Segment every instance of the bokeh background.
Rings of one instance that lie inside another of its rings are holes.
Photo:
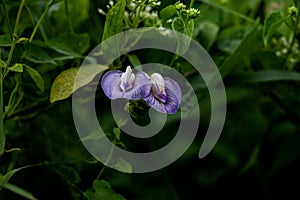
[[[226,198],[235,199],[300,199],[299,187],[300,141],[300,91],[299,76],[300,64],[298,12],[291,12],[290,6],[299,7],[300,1],[276,0],[215,0],[195,1],[194,7],[201,11],[201,16],[195,19],[195,27],[193,38],[206,49],[222,72],[227,95],[227,117],[221,137],[212,151],[205,158],[199,159],[198,152],[204,138],[210,118],[210,98],[201,78],[195,71],[182,60],[177,60],[175,67],[185,75],[194,88],[200,103],[201,119],[197,136],[192,145],[179,159],[166,168],[153,172],[141,174],[126,174],[113,169],[106,168],[98,179],[107,181],[96,187],[93,183],[104,166],[92,157],[83,146],[76,131],[72,117],[71,97],[50,104],[50,91],[54,80],[63,71],[80,65],[85,55],[101,42],[106,17],[98,13],[98,8],[105,10],[109,2],[101,0],[67,0],[50,7],[32,41],[16,44],[12,63],[25,63],[38,71],[44,80],[44,91],[38,90],[28,72],[8,74],[4,82],[4,102],[6,106],[17,81],[19,85],[16,98],[23,97],[16,109],[4,118],[4,129],[6,137],[6,151],[0,158],[0,173],[3,185],[4,176],[11,170],[26,166],[30,166],[16,172],[9,180],[9,185],[0,190],[0,199],[31,199],[29,194],[17,194],[25,190],[38,199],[106,199],[123,199],[203,199]],[[0,40],[1,60],[7,60],[11,41],[3,36],[10,33],[9,26],[14,27],[20,0],[1,0],[0,25]],[[40,18],[47,4],[47,0],[27,0],[20,19],[18,37],[30,38],[34,26]],[[156,137],[146,141],[131,138],[121,134],[121,141],[128,147],[140,152],[148,150],[145,146],[154,147],[162,146],[172,139],[172,128],[176,129],[176,120],[172,124]],[[110,102],[99,88],[96,99],[97,111],[102,118],[101,124],[110,132],[115,125],[110,116]],[[172,57],[169,53],[151,50],[135,53],[142,63],[154,62],[169,64]],[[49,50],[42,43],[62,44],[77,55],[63,53],[61,48]],[[272,34],[265,35],[267,19],[274,12],[281,13],[274,17]],[[157,9],[158,13],[165,7],[177,1],[166,0]],[[123,62],[129,65],[131,61],[127,58]],[[180,1],[189,6],[190,1]],[[114,192],[107,188],[109,184]]]

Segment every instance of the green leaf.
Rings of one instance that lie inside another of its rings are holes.
[[[120,141],[120,138],[121,132],[119,128],[114,127],[113,130],[114,136],[115,134],[116,139]]]
[[[94,192],[90,190],[88,190],[85,192],[84,193],[85,197],[89,200],[126,200],[124,197],[119,194],[115,193],[111,188],[110,184],[107,182],[103,180],[95,180],[93,184],[93,186]]]
[[[274,175],[290,165],[299,162],[300,158],[299,144],[300,140],[300,136],[296,134],[294,135],[289,135],[289,137],[287,137],[282,141],[280,143],[276,149],[275,156],[271,165],[271,167],[268,173],[270,177]]]
[[[52,85],[51,89],[50,98],[50,102],[53,103],[56,101],[62,100],[68,98],[73,92],[74,82],[78,72],[79,68],[71,68],[69,69],[64,71],[60,74],[57,76]]]
[[[41,91],[42,92],[44,92],[44,88],[45,86],[44,81],[42,77],[38,71],[28,66],[29,65],[23,65],[25,66],[28,73],[36,85]]]
[[[224,77],[230,73],[239,63],[243,58],[246,54],[247,55],[252,52],[256,43],[257,34],[258,30],[259,22],[257,19],[257,21],[253,23],[250,27],[250,28],[245,34],[242,40],[231,55],[224,61],[220,68],[220,72],[222,76],[223,77]]]
[[[194,30],[194,20],[190,20],[185,24],[184,20],[182,18],[176,17],[173,22],[172,24],[172,28],[173,30],[181,33],[189,37],[185,37],[180,34],[176,34],[175,32],[178,41],[178,45],[176,51],[177,54],[184,54],[188,49],[190,45],[190,41],[191,42]]]
[[[62,73],[57,76],[52,85],[51,89],[50,98],[50,102],[53,103],[56,101],[62,100],[67,98],[75,91],[79,88],[87,84],[94,79],[94,77],[102,71],[103,71],[109,68],[108,67],[103,65],[94,64],[90,64],[90,65],[81,66],[80,70],[80,74],[77,74],[79,68],[71,68],[62,72]],[[77,80],[77,81],[75,85],[75,80]]]
[[[35,198],[33,194],[29,192],[24,189],[12,184],[7,183],[4,188],[8,189],[6,190],[10,190],[10,191],[15,193],[27,199],[32,200],[37,200],[36,196]]]
[[[6,174],[2,177],[1,176],[0,185],[0,192],[4,186],[5,187],[8,182],[12,177],[14,174],[23,169],[33,166],[34,165],[30,165],[26,166],[19,168],[11,170]]]
[[[218,40],[218,49],[227,53],[232,54],[241,42],[246,33],[249,31],[249,25],[247,26],[241,25],[243,26],[235,26],[224,29],[220,32]]]
[[[48,46],[39,41],[32,41],[31,43],[27,43],[25,46],[25,48],[24,57],[28,60],[34,63],[47,63],[56,64],[55,60],[52,58],[50,56],[47,50],[46,49]]]
[[[160,15],[162,22],[163,26],[166,27],[167,23],[166,25],[167,20],[171,19],[172,18],[177,15],[177,11],[174,5],[170,5],[164,8],[160,11]]]
[[[0,59],[0,68],[5,68],[6,66],[6,62]]]
[[[109,11],[106,16],[106,19],[103,32],[102,41],[106,40],[106,39],[119,33],[123,30],[123,23],[124,15],[126,4],[126,0],[119,0]]]
[[[12,42],[12,38],[10,34],[3,34],[5,35],[0,35],[0,46],[5,47],[11,46]]]
[[[73,58],[77,58],[81,56],[81,55],[75,52],[74,51],[63,44],[59,42],[51,41],[47,43],[49,46],[50,47],[57,52],[62,54],[67,55]]]
[[[94,131],[85,137],[81,138],[81,141],[92,140],[98,140],[104,137],[105,135],[104,133],[99,130],[96,130]]]
[[[138,56],[134,54],[132,55],[128,55],[128,58],[133,67],[141,66],[141,63],[138,57],[136,57]]]
[[[48,13],[51,17],[51,20],[54,25],[55,23],[55,31],[59,31],[56,33],[64,32],[68,32],[70,27],[76,31],[76,30],[81,28],[81,26],[89,20],[90,8],[90,4],[92,3],[88,0],[80,0],[75,3],[72,1],[64,1],[58,4],[55,5],[51,8],[56,7],[54,9],[50,9]],[[58,2],[58,1],[52,3],[52,5]],[[67,9],[66,7],[67,4]],[[71,18],[71,23],[70,21]]]
[[[76,170],[71,167],[63,165],[53,165],[55,166],[50,165],[51,169],[52,169],[64,179],[62,180],[66,180],[69,184],[76,184],[80,182],[81,180],[79,175]]]
[[[210,21],[204,20],[206,21],[201,21],[201,22],[197,27],[196,25],[195,33],[200,41],[201,45],[206,49],[210,49],[214,42],[216,41],[220,28],[218,25]]]
[[[284,14],[282,10],[277,10],[271,13],[265,18],[263,30],[263,37],[264,45],[266,46],[271,37],[273,36],[276,31],[282,23],[284,19],[285,19]]]
[[[34,63],[47,63],[56,64],[56,61],[70,59],[79,58],[82,56],[78,53],[82,53],[89,48],[89,36],[85,34],[80,36],[64,34],[56,39],[50,40],[49,39],[48,43],[38,40],[34,40],[31,42],[26,44],[25,47],[24,57],[28,60]]]
[[[10,71],[19,72],[23,72],[23,64],[17,63],[16,62],[13,66],[8,68]]]
[[[78,57],[89,49],[90,45],[90,38],[88,33],[79,34],[71,33],[63,33],[55,37],[47,42],[48,45],[54,50],[62,54],[69,55],[73,55],[74,57]]]
[[[267,71],[263,71],[255,72],[243,75],[239,75],[239,78],[241,82],[252,83],[266,82],[279,81],[300,81],[300,73],[296,72],[285,71],[275,70],[265,70]]]
[[[128,162],[121,158],[120,158],[114,166],[116,169],[122,172],[128,173],[132,173],[132,165]]]

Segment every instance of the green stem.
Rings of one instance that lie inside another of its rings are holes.
[[[291,43],[288,49],[288,52],[285,57],[283,65],[283,68],[285,68],[288,61],[288,57],[289,55],[292,51],[292,49],[296,41],[296,38],[298,29],[298,25],[300,20],[300,16],[299,12],[300,8],[300,3],[298,3],[297,8],[298,12],[297,13],[296,23],[295,21],[294,27],[292,39]]]
[[[8,69],[1,70],[3,69],[0,69],[0,155],[2,155],[4,153],[5,149],[5,142],[4,123],[4,115],[3,88],[3,84],[4,78],[3,74],[6,74],[6,70]],[[13,55],[14,50],[16,45],[17,35],[17,33],[21,16],[22,11],[26,0],[21,0],[21,2],[18,11],[15,23],[14,30],[12,34],[12,43],[8,57],[6,64],[6,68],[7,67],[10,65]],[[5,9],[5,5],[3,4],[4,9]]]
[[[2,72],[3,73],[2,69],[0,69],[0,156],[4,153],[5,147],[5,141],[4,124],[4,111],[3,94],[3,76]]]
[[[12,27],[8,13],[6,9],[5,3],[4,0],[0,1],[2,2],[3,12],[4,10],[5,16],[7,20],[9,31],[11,35],[11,39],[13,39],[13,32]]]
[[[11,47],[8,58],[6,65],[7,67],[9,66],[12,59],[13,53],[16,45],[17,33],[18,28],[21,15],[26,0],[22,0],[19,7],[15,23],[14,31],[13,32],[13,39]]]
[[[69,7],[68,0],[63,1],[65,2],[66,16],[67,14],[68,19],[69,29],[71,33],[74,33],[73,25],[72,20],[72,18],[69,11]]]
[[[112,143],[108,156],[104,164],[99,173],[100,174],[98,174],[96,179],[99,180],[103,173],[106,168],[107,163],[109,162],[112,156],[114,147],[114,145],[116,144]]]
[[[47,4],[44,11],[38,21],[34,28],[29,40],[30,43],[33,39],[40,25],[47,13],[49,9],[49,4]]]
[[[195,1],[193,0],[191,0],[189,7],[192,8],[194,4]]]
[[[240,13],[233,10],[229,9],[225,7],[212,2],[206,0],[202,0],[202,2],[206,4],[217,8],[224,11],[234,15],[249,22],[253,22],[254,20]]]

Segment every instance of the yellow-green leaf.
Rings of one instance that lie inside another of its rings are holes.
[[[8,68],[10,71],[19,72],[23,72],[23,65],[18,63],[15,63],[13,66]]]
[[[75,91],[79,88],[87,84],[94,79],[94,77],[102,71],[103,71],[109,68],[108,67],[103,65],[97,64],[89,64],[91,65],[86,65],[81,67],[80,69],[80,73],[77,72],[79,72],[79,68],[71,68],[62,72],[61,74],[57,76],[52,85],[51,89],[50,98],[50,102],[53,103],[56,101],[63,100],[67,98]]]

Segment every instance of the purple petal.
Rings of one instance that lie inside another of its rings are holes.
[[[175,81],[170,78],[166,77],[164,77],[165,84],[165,88],[167,99],[165,103],[162,103],[151,94],[147,97],[143,99],[148,103],[148,105],[152,107],[156,110],[163,113],[173,114],[176,113],[180,105],[181,101],[181,90],[179,86]]]
[[[121,78],[123,72],[119,70],[113,70],[108,72],[102,77],[101,86],[106,96],[111,99],[123,98],[131,100],[135,100],[138,99],[143,98],[148,95],[149,95],[151,86],[151,84],[147,76],[142,72],[137,72],[135,75],[135,80],[134,80],[132,88],[130,90],[124,91],[120,88]]]
[[[102,76],[101,86],[105,94],[108,98],[113,99],[120,98],[116,95],[121,91],[120,88],[121,76],[123,73],[122,71],[118,70],[113,70],[104,74],[103,78]]]

